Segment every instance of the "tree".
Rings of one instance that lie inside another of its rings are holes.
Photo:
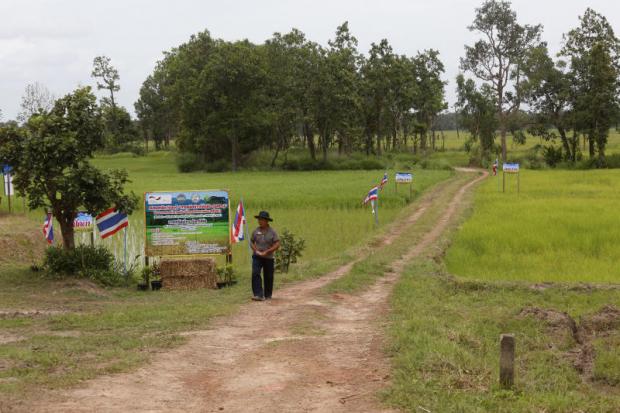
[[[137,204],[137,198],[133,193],[124,195],[123,188],[128,181],[126,171],[117,170],[102,172],[89,163],[95,151],[103,146],[103,128],[100,111],[90,87],[78,88],[71,94],[57,100],[51,110],[47,113],[36,114],[29,119],[25,128],[19,130],[15,128],[6,128],[0,131],[0,158],[6,159],[14,168],[14,182],[16,190],[22,195],[27,195],[29,209],[49,208],[60,225],[64,248],[71,249],[75,248],[73,223],[79,209],[83,208],[94,215],[113,205],[129,214]]]
[[[548,54],[546,46],[541,46],[531,50],[527,57],[528,61],[526,67],[528,81],[523,86],[524,96],[531,109],[533,122],[527,129],[532,134],[553,141],[557,137],[555,131],[548,128],[552,125],[557,130],[562,146],[563,159],[570,162],[576,162],[578,153],[578,134],[575,124],[575,119],[573,108],[575,96],[573,86],[572,74],[567,71],[566,63],[561,60],[555,62]],[[572,130],[572,136],[568,133]]]
[[[479,40],[472,46],[465,46],[465,56],[460,59],[460,67],[463,71],[472,73],[475,77],[486,84],[494,99],[500,132],[502,151],[502,158],[506,161],[506,134],[510,117],[518,112],[522,101],[522,83],[524,79],[524,73],[525,57],[530,49],[540,46],[541,25],[522,25],[518,23],[516,14],[511,8],[510,2],[505,1],[487,0],[477,9],[473,24],[468,27],[470,31],[480,33],[483,38]]]
[[[417,123],[423,136],[422,139],[422,149],[426,150],[427,135],[429,130],[432,130],[434,135],[434,125],[435,119],[439,113],[447,108],[447,104],[444,100],[444,88],[446,83],[442,81],[441,76],[444,72],[444,66],[439,57],[439,52],[431,49],[422,53],[418,53],[416,57],[412,59],[415,80],[417,87],[412,106],[416,113]],[[433,134],[433,150],[434,148],[434,136]]]
[[[605,17],[588,8],[580,20],[580,26],[570,31],[564,38],[565,43],[559,55],[569,59],[571,74],[571,86],[573,93],[573,104],[576,127],[588,138],[589,146],[589,154],[592,159],[598,151],[598,165],[603,166],[605,162],[605,148],[607,141],[608,130],[616,118],[618,111],[618,96],[620,89],[620,41],[615,35],[612,27]]]
[[[111,59],[106,56],[96,56],[93,61],[93,68],[91,76],[97,79],[97,89],[100,90],[104,89],[109,91],[110,95],[109,99],[105,98],[103,102],[110,105],[116,109],[116,105],[114,97],[114,93],[120,91],[120,86],[118,82],[120,78],[117,69],[111,65]]]
[[[483,85],[479,90],[476,86],[475,82],[471,79],[466,79],[462,74],[457,76],[457,90],[458,100],[456,105],[459,115],[460,124],[469,131],[473,139],[479,141],[481,150],[480,158],[475,160],[477,163],[482,164],[486,161],[488,161],[493,149],[498,122],[495,105],[494,94],[488,85]]]
[[[25,123],[30,117],[36,113],[49,111],[52,108],[55,98],[45,86],[38,82],[26,85],[24,94],[21,99],[20,105],[21,109],[17,116],[17,120],[21,123]]]

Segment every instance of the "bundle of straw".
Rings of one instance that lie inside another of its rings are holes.
[[[208,258],[196,258],[179,260],[165,259],[160,262],[160,271],[162,282],[162,288],[170,290],[191,290],[201,288],[207,288],[216,289],[218,277],[215,260]]]

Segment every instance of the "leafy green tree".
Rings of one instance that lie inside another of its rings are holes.
[[[119,80],[120,78],[117,70],[111,63],[111,59],[106,56],[96,56],[93,61],[93,68],[91,76],[97,79],[97,90],[107,90],[110,95],[109,99],[105,98],[103,102],[113,107],[111,108],[116,108],[114,93],[120,90]]]
[[[588,8],[580,20],[580,26],[571,30],[564,38],[565,42],[560,55],[568,59],[570,64],[574,114],[577,127],[588,138],[590,158],[594,158],[598,152],[597,164],[602,167],[605,163],[605,150],[609,128],[617,117],[618,109],[618,96],[620,89],[619,77],[620,73],[620,40],[615,36],[613,28],[606,18],[593,10]]]
[[[431,49],[416,55],[412,60],[415,80],[417,86],[412,107],[416,114],[417,122],[419,129],[422,134],[421,148],[425,151],[427,147],[427,136],[429,131],[434,130],[434,123],[436,118],[439,113],[447,108],[447,104],[444,100],[444,93],[445,83],[441,78],[445,70],[443,64],[439,58],[439,52],[435,50]],[[433,141],[433,150],[434,148],[434,139]]]
[[[506,133],[508,128],[509,118],[518,112],[523,99],[521,86],[524,80],[524,65],[528,51],[540,44],[541,25],[522,25],[518,23],[516,13],[512,10],[510,2],[493,0],[487,0],[477,9],[475,18],[469,30],[480,34],[482,38],[473,45],[465,47],[465,56],[460,59],[460,69],[469,73],[484,83],[493,95],[496,107],[502,147],[502,158],[506,160]]]
[[[494,94],[488,85],[483,85],[478,89],[473,79],[467,79],[461,74],[457,76],[457,89],[458,99],[456,107],[459,112],[459,120],[461,125],[469,131],[473,139],[479,141],[481,150],[480,158],[474,160],[481,165],[488,160],[493,150],[498,122],[495,105]]]
[[[19,194],[27,196],[30,209],[49,208],[59,223],[65,250],[75,248],[73,223],[79,209],[83,208],[93,215],[113,205],[130,214],[137,204],[137,198],[133,193],[125,194],[122,189],[128,181],[127,172],[119,170],[102,172],[88,162],[95,151],[103,147],[103,128],[100,111],[95,98],[89,87],[80,88],[56,101],[52,109],[47,113],[36,114],[29,119],[24,129],[6,128],[0,131],[0,157],[8,161],[14,168],[14,185]]]
[[[574,92],[571,73],[566,70],[566,63],[560,60],[556,63],[548,54],[546,46],[531,49],[526,66],[528,80],[524,85],[524,96],[530,107],[533,114],[533,122],[528,129],[530,133],[541,137],[547,140],[555,140],[556,136],[555,131],[549,129],[549,125],[555,127],[562,145],[563,159],[572,162],[577,161],[578,149],[578,137],[574,122],[573,109]]]

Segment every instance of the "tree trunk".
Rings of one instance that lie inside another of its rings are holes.
[[[238,148],[239,144],[237,135],[236,135],[233,130],[233,135],[231,141],[231,150],[232,170],[233,172],[237,171],[238,165],[238,160],[239,152]]]
[[[59,214],[55,216],[59,223],[63,242],[63,246],[65,250],[70,250],[75,248],[74,232],[73,223],[75,216],[63,214]]]
[[[570,148],[568,140],[566,136],[566,132],[564,128],[560,126],[558,126],[558,131],[566,154],[566,158],[565,159],[571,160],[573,159],[573,155],[571,152],[571,148]]]
[[[366,142],[365,147],[366,155],[369,156],[372,152],[373,142],[372,135],[369,129],[366,129]]]
[[[588,136],[589,154],[589,155],[591,159],[594,158],[595,154],[594,138],[591,133]]]
[[[573,129],[573,136],[571,144],[572,148],[572,157],[571,159],[573,163],[576,162],[576,153],[578,148],[579,142],[579,138],[577,133],[575,129]]]
[[[309,124],[308,123],[304,123],[303,127],[304,133],[307,143],[311,158],[314,162],[316,159],[316,148],[314,140],[313,132]]]
[[[506,130],[504,125],[503,124],[500,128],[500,132],[502,151],[502,161],[505,162],[507,161],[507,154],[506,135]]]

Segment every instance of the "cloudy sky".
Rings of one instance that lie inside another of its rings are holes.
[[[161,53],[187,40],[191,34],[208,29],[214,37],[232,40],[247,38],[254,42],[262,42],[274,32],[284,32],[293,27],[301,29],[309,39],[325,44],[339,24],[347,19],[354,35],[360,40],[360,50],[367,51],[371,43],[387,37],[397,53],[412,55],[419,50],[431,48],[438,49],[446,67],[447,95],[450,102],[454,101],[454,78],[458,72],[458,62],[465,45],[476,39],[467,29],[481,0],[311,0],[253,0],[224,1],[198,0],[106,0],[97,2],[84,0],[0,0],[0,106],[5,120],[16,117],[25,85],[39,81],[57,96],[67,93],[78,85],[94,85],[90,75],[93,57],[107,54],[119,71],[121,80],[120,103],[132,110],[141,84],[153,68]],[[544,24],[544,37],[553,52],[559,49],[563,33],[577,25],[577,18],[588,6],[605,15],[610,21],[616,32],[620,34],[620,2],[612,0],[513,0],[513,6],[521,23]]]

